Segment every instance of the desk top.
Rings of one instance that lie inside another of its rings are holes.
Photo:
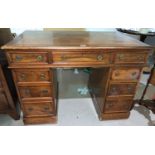
[[[135,39],[125,35],[119,32],[90,32],[84,31],[86,32],[74,31],[26,31],[17,37],[12,41],[2,47],[2,49],[110,49],[121,48],[125,49],[136,48],[144,49],[143,48],[147,49],[151,47],[150,46]]]

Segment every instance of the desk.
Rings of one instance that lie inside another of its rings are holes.
[[[137,40],[124,35],[119,32],[72,32],[56,31],[52,32],[34,31],[27,31],[1,48],[5,50],[9,64],[9,67],[12,71],[22,110],[25,124],[48,123],[55,123],[57,120],[58,101],[57,99],[58,85],[56,73],[56,68],[81,68],[88,67],[93,68],[89,78],[88,85],[99,120],[128,118],[133,105],[133,100],[142,69],[146,65],[148,54],[152,51],[151,47]]]

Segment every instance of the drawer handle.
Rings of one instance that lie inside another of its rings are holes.
[[[103,55],[98,55],[97,58],[98,61],[102,61],[103,59]]]
[[[118,89],[115,87],[113,87],[112,90],[114,92]]]
[[[20,61],[24,58],[23,57],[18,55],[15,57],[16,61]]]
[[[112,107],[113,107],[113,103],[109,102],[111,103],[107,103],[107,107],[108,109]]]
[[[33,108],[32,107],[27,109],[29,110],[27,111],[31,111],[29,112],[33,111]]]
[[[43,72],[41,75],[40,73],[40,78],[41,80],[45,80],[46,78],[45,74]]]
[[[118,71],[116,71],[115,74],[115,76],[120,76],[120,72]]]
[[[44,107],[45,112],[46,111],[49,111],[49,107]]]
[[[26,95],[30,95],[30,90],[29,89],[25,89],[25,93]]]
[[[38,57],[37,55],[37,61],[43,61],[43,56],[39,55]]]
[[[120,60],[124,59],[124,54],[121,54],[117,57],[119,57],[119,61]]]
[[[45,89],[41,91],[41,93],[46,94],[48,94],[48,90],[46,89]]]
[[[64,55],[62,55],[61,58],[62,61],[65,61],[66,60],[66,56]]]
[[[111,89],[111,93],[109,93],[115,95],[118,94],[117,88],[115,87],[114,87]]]
[[[143,56],[138,56],[138,60],[142,61],[144,59]]]
[[[21,74],[20,77],[22,80],[25,80],[26,78],[25,74]]]
[[[133,90],[131,86],[129,86],[128,89],[128,91],[132,92],[131,91]]]
[[[131,77],[135,79],[138,78],[139,74],[138,72],[133,72],[132,74],[131,72]]]

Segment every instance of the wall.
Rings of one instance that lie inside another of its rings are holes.
[[[43,30],[43,29],[47,30],[51,29],[49,30],[58,30],[58,28],[15,28],[11,28],[11,32],[14,33],[16,33],[18,35],[25,31],[26,30]],[[113,28],[74,28],[74,30],[79,30],[82,31],[80,30],[93,31],[115,31],[115,29]],[[67,30],[72,30],[73,32],[73,28],[67,28]],[[63,30],[63,28],[59,28],[61,30]]]

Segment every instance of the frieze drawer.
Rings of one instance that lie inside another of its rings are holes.
[[[84,63],[91,63],[89,62],[93,63],[94,61],[94,63],[103,64],[110,64],[111,62],[111,53],[107,53],[97,52],[93,53],[95,52],[53,52],[53,63],[79,63],[83,62]]]
[[[25,53],[23,52],[19,53],[21,52],[16,53],[16,52],[12,53],[8,53],[9,62],[12,63],[16,63],[20,64],[18,63],[25,64],[32,63],[32,64],[36,63],[37,64],[47,64],[48,62],[48,54],[46,53],[39,53],[33,52],[35,53],[25,52]]]

